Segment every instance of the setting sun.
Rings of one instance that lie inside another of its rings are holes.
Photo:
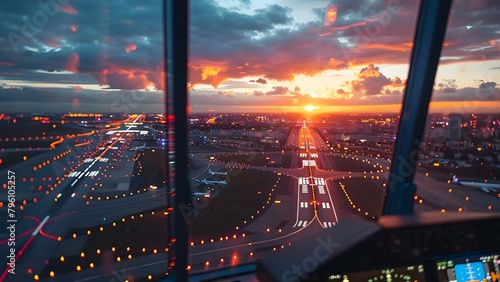
[[[304,110],[308,112],[311,112],[315,110],[319,109],[319,107],[314,105],[306,105],[305,107],[304,105]]]

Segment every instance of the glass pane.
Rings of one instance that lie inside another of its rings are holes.
[[[500,43],[497,27],[500,23],[497,15],[500,10],[500,3],[493,1],[454,1],[450,15],[445,40],[435,81],[435,85],[420,154],[420,160],[415,179],[418,189],[415,198],[415,211],[439,210],[443,212],[498,212],[500,208],[500,159],[499,154],[500,134],[500,97],[497,85],[500,79],[499,65]]]
[[[274,1],[201,1],[191,1],[189,78],[190,102],[190,159],[191,187],[193,196],[191,228],[191,273],[244,263],[291,246],[302,234],[320,229],[331,229],[334,234],[338,221],[377,217],[380,213],[386,177],[389,169],[412,47],[418,1]]]
[[[163,277],[166,270],[168,235],[165,201],[167,178],[165,152],[166,135],[163,85],[161,79],[163,44],[161,2],[77,0],[72,1],[49,0],[20,2],[2,1],[0,5],[0,169],[2,177],[0,212],[2,230],[0,234],[1,281],[30,281],[54,278],[58,281],[92,280],[97,281],[135,281]]]

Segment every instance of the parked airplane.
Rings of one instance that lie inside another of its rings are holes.
[[[131,146],[130,151],[134,151],[142,149],[146,149],[147,148],[146,146],[146,142],[143,142],[145,143],[141,146],[136,147],[132,147]]]
[[[228,175],[228,172],[215,172],[210,169],[209,168],[208,173],[211,175]]]
[[[210,193],[208,192],[195,192],[194,194],[193,192],[193,197],[199,198],[203,197],[204,198],[210,198]]]
[[[200,180],[201,179],[195,179],[195,182],[202,183],[206,185],[215,184],[225,184],[223,185],[227,184],[227,181],[226,180],[218,181],[204,179]]]
[[[453,175],[452,183],[455,184],[466,186],[474,187],[478,188],[487,193],[498,190],[500,190],[500,184],[498,183],[486,183],[482,182],[466,181],[460,181],[456,175]]]

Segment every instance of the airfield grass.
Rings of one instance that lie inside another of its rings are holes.
[[[352,202],[352,205],[346,196],[342,198],[345,204],[352,209],[353,212],[364,216],[366,212],[371,219],[372,216],[379,217],[382,207],[385,187],[382,186],[383,180],[378,180],[359,178],[352,178],[350,179],[344,179],[335,181],[337,188],[340,189],[342,195],[347,194]],[[343,184],[343,189],[339,182]]]
[[[49,148],[51,143],[52,143],[57,140],[55,139],[53,140],[37,140],[15,141],[3,142],[2,147],[3,148],[7,149],[24,148],[30,148],[30,146],[34,152],[37,148]]]
[[[166,150],[162,149],[158,149],[154,150],[153,149],[143,150],[141,158],[139,156],[139,160],[143,166],[142,172],[143,182],[142,184],[146,187],[153,184],[158,186],[163,185],[162,181],[167,178],[166,154]]]
[[[282,167],[287,168],[291,168],[292,162],[291,164],[292,160],[292,154],[290,153],[286,153],[283,158],[283,160],[281,164]]]
[[[373,168],[373,164],[368,164],[367,162],[363,162],[364,157],[359,157],[359,159],[357,160],[350,157],[334,156],[328,156],[329,160],[334,164],[334,169],[342,171],[362,172],[364,171],[377,170]]]
[[[5,153],[0,153],[0,159],[1,157],[2,161],[0,164],[0,170],[5,168],[14,166],[15,165],[24,161],[22,157],[26,156],[28,160],[40,154],[48,152],[49,151],[38,151],[34,150],[34,151],[11,152]]]
[[[84,228],[72,228],[62,240],[64,241],[75,240],[72,235],[76,233],[76,238],[86,237],[82,250],[65,255],[65,261],[61,262],[59,257],[52,257],[41,274],[41,278],[48,278],[50,271],[60,274],[75,271],[78,265],[87,270],[92,262],[95,267],[117,262],[119,256],[122,262],[128,260],[129,255],[134,258],[146,255],[153,255],[156,248],[157,255],[167,252],[168,242],[168,218],[165,214],[165,207],[140,213],[128,214],[123,216],[124,220],[120,220],[101,225]],[[186,215],[192,215],[190,230],[191,234],[191,240],[198,243],[203,240],[208,243],[211,238],[232,237],[235,233],[240,238],[242,233],[243,221],[247,219],[247,225],[252,222],[251,216],[258,217],[257,210],[261,214],[270,206],[267,202],[272,189],[276,183],[278,176],[272,172],[267,172],[243,169],[244,170],[232,170],[226,178],[229,184],[219,188],[218,192],[204,202],[193,199],[193,205],[183,210]],[[236,230],[236,226],[240,226],[240,230]],[[84,252],[84,258],[79,252]],[[98,248],[101,254],[96,253]],[[278,188],[272,197],[277,193]],[[90,235],[86,232],[90,231]]]
[[[118,258],[122,261],[129,260],[128,256],[130,255],[132,259],[139,256],[155,254],[156,249],[156,256],[165,253],[168,246],[168,232],[167,217],[164,213],[164,209],[158,209],[124,216],[124,221],[119,220],[115,222],[87,228],[75,228],[69,231],[64,238],[62,238],[63,243],[69,243],[67,241],[76,240],[82,237],[86,237],[83,249],[79,252],[74,252],[70,254],[64,254],[64,262],[61,262],[60,257],[55,257],[51,258],[41,274],[41,277],[49,277],[50,270],[58,274],[73,272],[79,266],[84,270],[90,268],[90,264],[93,263],[95,267],[112,264],[118,262]],[[76,238],[73,238],[73,234],[76,234]],[[80,253],[84,252],[84,258]],[[99,230],[102,226],[103,231]],[[90,235],[87,233],[90,229]]]
[[[149,189],[150,184],[159,187],[165,187],[166,185],[167,172],[165,150],[161,149],[156,149],[154,153],[152,149],[149,149],[136,153],[135,157],[136,161],[132,173],[133,177],[128,180],[130,182],[129,191],[124,191],[108,190],[104,191],[98,190],[92,192],[93,197],[101,197],[103,198],[108,197],[112,200],[116,200],[115,196],[118,195],[120,200],[122,194],[131,192],[135,193],[135,191],[144,189],[145,188]],[[115,171],[115,178],[112,180],[108,179],[109,183],[117,185],[120,182],[122,182],[126,180],[120,180],[120,177],[125,178],[125,172],[120,173]],[[120,162],[115,165],[122,165]]]
[[[262,207],[270,207],[267,203],[269,196],[277,180],[278,176],[272,172],[267,172],[242,169],[236,174],[232,170],[226,178],[228,185],[217,188],[216,186],[211,198],[207,198],[193,199],[193,207],[199,212],[198,216],[194,218],[191,228],[192,232],[192,239],[195,241],[205,240],[222,236],[228,236],[240,233],[236,229],[237,225],[240,229],[246,225],[242,222],[247,220],[247,224],[251,223],[251,216],[258,217],[257,210],[261,215],[264,211]],[[272,193],[273,197],[276,193]]]
[[[35,137],[49,135],[68,134],[85,132],[90,130],[84,128],[80,128],[76,126],[67,125],[63,125],[57,124],[53,122],[47,124],[39,123],[28,123],[21,122],[14,124],[4,124],[0,125],[0,138],[13,137],[28,137],[30,136]],[[54,123],[57,127],[52,127]]]
[[[247,164],[249,165],[266,166],[270,158],[268,155],[260,153],[255,152],[253,153],[235,153],[219,154],[215,154],[206,155],[207,158],[214,157],[216,161],[227,163]]]

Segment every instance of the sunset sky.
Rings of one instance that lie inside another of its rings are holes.
[[[356,1],[352,0],[286,0],[272,2],[261,0],[191,0],[189,79],[191,112],[302,112],[306,105],[318,112],[399,112],[408,71],[419,0]],[[1,1],[0,9],[0,112],[163,112],[163,93],[160,78],[162,52],[161,1],[109,0],[43,0],[21,5],[15,1]],[[498,112],[500,105],[500,59],[500,2],[492,0],[457,1],[453,5],[440,64],[436,78],[431,110],[443,112]]]

